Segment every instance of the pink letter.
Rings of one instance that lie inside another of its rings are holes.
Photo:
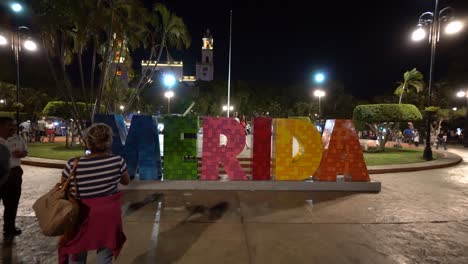
[[[248,180],[236,156],[241,153],[246,144],[245,132],[244,128],[234,119],[223,117],[218,118],[206,117],[202,120],[204,121],[203,130],[202,166],[201,180],[219,180],[219,163],[221,163],[231,180]],[[221,135],[225,135],[227,139],[227,144],[222,146],[220,144],[220,139]]]

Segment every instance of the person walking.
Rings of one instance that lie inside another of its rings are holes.
[[[42,119],[38,121],[37,126],[38,124],[39,140],[41,142],[42,142],[44,137],[46,136],[46,132],[45,134],[46,128],[46,124],[45,117],[42,117]]]
[[[21,196],[23,171],[21,167],[21,158],[26,157],[28,153],[27,145],[23,138],[16,133],[16,121],[12,121],[10,128],[10,132],[11,136],[6,140],[6,144],[10,152],[10,170],[7,182],[1,187],[0,196],[4,205],[4,238],[10,239],[21,234],[22,230],[16,227],[16,219],[19,202]]]
[[[29,120],[26,121],[20,124],[20,133],[23,138],[26,142],[31,142],[31,136],[30,138],[31,132],[31,121]]]
[[[70,263],[75,264],[86,263],[87,251],[97,250],[97,263],[102,264],[112,263],[113,256],[117,258],[126,239],[122,229],[121,206],[122,193],[118,191],[118,184],[129,185],[130,179],[127,170],[127,165],[122,157],[111,153],[112,139],[112,128],[99,122],[90,126],[85,133],[84,139],[91,154],[85,156],[78,159],[75,176],[76,182],[70,180],[71,190],[71,195],[78,199],[81,205],[79,228],[72,237],[63,236],[59,243],[59,263]],[[70,174],[76,158],[68,161],[62,173],[62,184],[66,181]]]
[[[416,128],[414,131],[414,143],[417,148],[419,145],[420,139],[419,132]]]
[[[7,181],[10,169],[10,152],[6,144],[6,140],[13,135],[11,128],[13,121],[13,119],[9,117],[0,117],[0,192],[1,188],[5,183]]]
[[[49,120],[46,125],[46,132],[49,144],[50,143],[54,143],[55,141],[55,125]]]
[[[443,145],[445,151],[446,149],[447,151],[447,147],[444,139],[444,135],[441,131],[437,136],[437,142],[436,149],[438,149],[440,145]]]

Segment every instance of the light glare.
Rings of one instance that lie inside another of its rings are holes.
[[[4,36],[0,35],[0,45],[6,45],[8,42],[6,38]]]
[[[227,105],[225,105],[222,107],[223,111],[227,111],[228,107],[227,109]],[[233,112],[234,108],[231,104],[229,108],[231,112],[232,110]]]
[[[174,92],[172,91],[169,91],[165,92],[164,96],[167,98],[172,98],[174,96]]]
[[[24,48],[30,51],[35,51],[37,50],[37,46],[35,42],[31,40],[26,40],[24,43]]]
[[[463,27],[463,23],[459,21],[452,21],[447,25],[445,29],[445,33],[450,34],[455,34],[461,31]]]
[[[419,28],[415,30],[412,34],[412,40],[415,41],[419,41],[423,40],[426,36],[426,33],[424,29],[420,27]]]
[[[317,73],[314,78],[315,80],[315,82],[320,83],[322,83],[325,79],[325,75],[322,73]]]
[[[466,94],[465,91],[461,91],[457,92],[457,97],[465,97]]]
[[[163,80],[164,84],[170,88],[175,84],[176,80],[174,76],[169,74],[165,75],[164,74],[164,78]]]
[[[321,97],[325,96],[325,92],[322,90],[315,90],[314,92],[314,96],[317,97]]]
[[[21,5],[22,4],[16,3],[12,3],[11,5],[11,9],[15,12],[21,12],[23,8]]]

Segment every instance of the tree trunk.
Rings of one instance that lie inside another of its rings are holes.
[[[94,83],[95,71],[96,63],[97,47],[97,43],[94,41],[92,41],[93,45],[93,53],[91,69],[90,91],[90,99],[89,101],[92,105],[94,101]],[[93,116],[94,106],[93,109],[90,113],[92,123],[94,120],[94,114]]]
[[[403,89],[400,95],[399,100],[399,104],[401,104],[402,100],[403,93],[404,93],[406,88],[406,84],[404,84],[403,87]]]
[[[65,142],[66,144],[66,148],[71,148],[72,144],[70,144],[69,137],[69,128],[70,128],[69,124],[69,120],[67,120],[65,121],[66,129],[66,138]]]

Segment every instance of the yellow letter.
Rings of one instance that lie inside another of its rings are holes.
[[[319,133],[312,123],[306,121],[295,119],[275,119],[275,150],[276,154],[273,164],[273,170],[276,180],[303,180],[313,175],[319,166],[321,160],[323,148],[321,138]],[[295,138],[298,144],[298,149],[297,153],[293,154],[293,139]]]

